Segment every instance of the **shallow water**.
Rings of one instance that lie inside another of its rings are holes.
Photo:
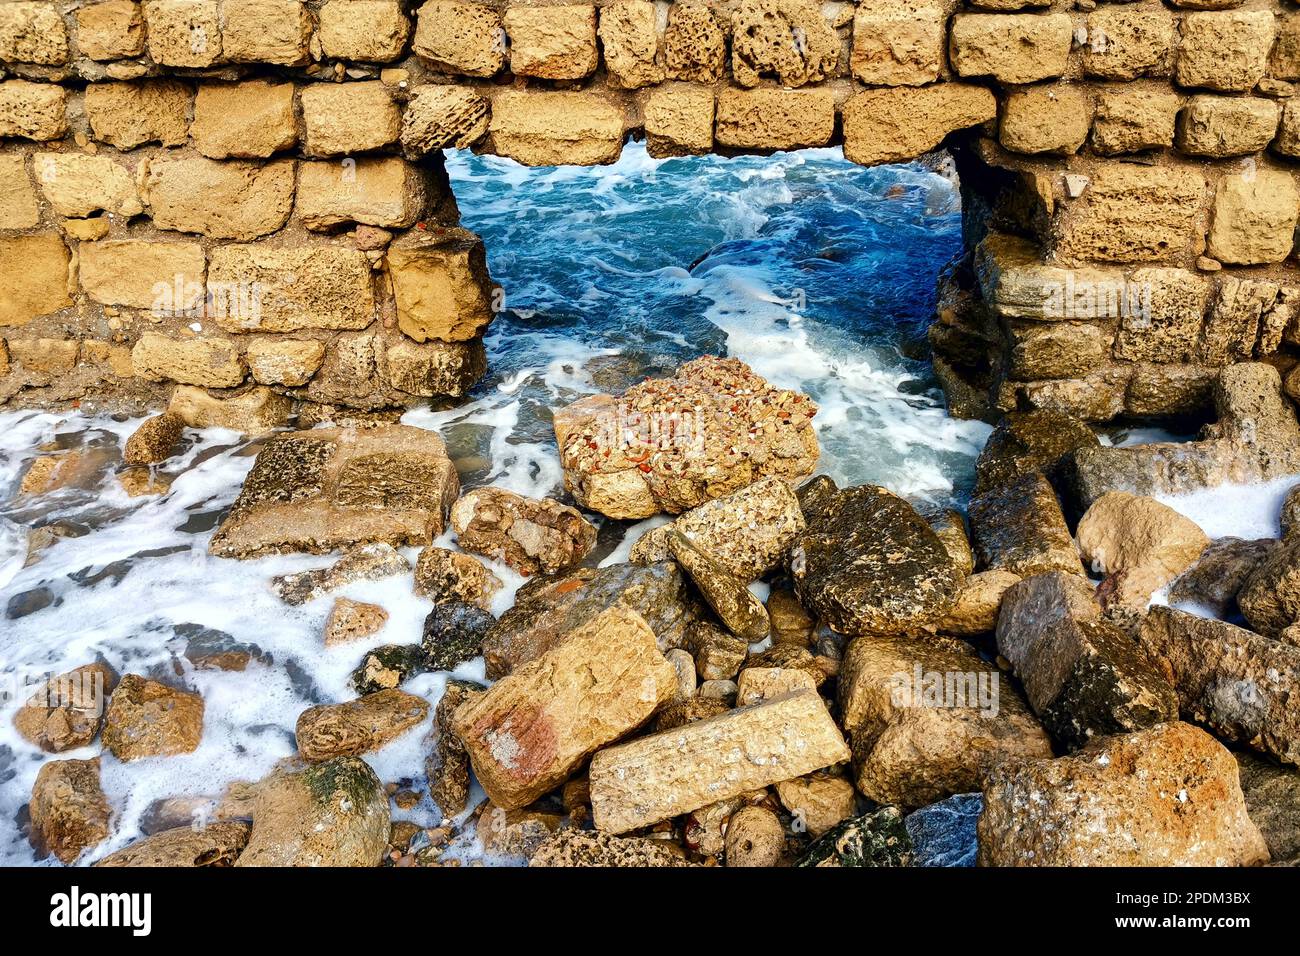
[[[988,427],[948,419],[926,363],[904,357],[901,347],[920,338],[933,308],[935,275],[959,247],[959,202],[950,182],[917,166],[861,170],[828,149],[768,158],[653,160],[631,145],[615,167],[526,171],[503,160],[456,154],[449,163],[465,224],[485,236],[493,278],[505,288],[506,308],[488,336],[490,375],[457,410],[412,410],[403,420],[443,433],[469,486],[494,482],[534,496],[559,492],[561,477],[548,411],[590,391],[618,389],[704,353],[736,354],[778,385],[802,389],[817,399],[823,470],[845,483],[878,482],[904,494],[941,501],[963,496]],[[382,632],[368,640],[325,651],[319,640],[330,599],[290,609],[269,591],[272,575],[325,564],[321,558],[289,557],[240,562],[211,558],[205,551],[214,526],[235,496],[257,449],[222,431],[188,432],[185,450],[163,468],[177,479],[163,498],[128,499],[111,473],[136,422],[39,413],[0,414],[0,501],[9,500],[28,461],[50,447],[94,448],[104,467],[84,486],[0,506],[0,670],[9,699],[0,712],[0,863],[31,864],[35,857],[21,832],[25,804],[43,755],[15,734],[11,716],[37,678],[103,657],[118,670],[182,681],[205,697],[204,740],[195,754],[121,764],[105,753],[102,782],[118,817],[113,837],[86,857],[95,858],[134,840],[148,805],[163,796],[217,796],[232,779],[257,779],[294,751],[293,725],[307,705],[350,698],[346,678],[366,650],[379,644],[417,641],[428,603],[411,596],[409,576],[353,585],[339,594],[384,605],[392,616]],[[426,724],[367,758],[384,781],[422,775]],[[195,669],[184,655],[189,641],[254,647],[254,660],[243,673]],[[66,533],[25,568],[28,528],[50,523]],[[627,550],[621,525],[604,528],[599,558],[617,561]],[[446,673],[418,676],[405,689],[437,701]],[[432,825],[439,817],[428,801],[402,816]],[[509,584],[496,610],[505,608],[519,578],[497,567]],[[99,743],[60,757],[95,757]],[[481,661],[457,672],[481,677]]]

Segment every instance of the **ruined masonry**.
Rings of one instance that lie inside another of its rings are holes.
[[[460,396],[484,371],[482,336],[497,306],[479,238],[460,228],[440,151],[465,146],[535,165],[612,163],[630,136],[644,137],[652,156],[758,152],[842,143],[849,159],[865,164],[906,162],[943,146],[952,152],[962,185],[967,257],[945,273],[932,339],[938,372],[955,414],[992,418],[1008,408],[1050,408],[1090,420],[1203,411],[1217,367],[1257,359],[1289,371],[1299,339],[1300,274],[1291,259],[1300,197],[1294,170],[1300,151],[1300,11],[1277,0],[1147,0],[1122,4],[1053,0],[876,0],[866,3],[753,0],[581,4],[379,0],[21,0],[0,6],[0,404],[16,408],[90,398],[102,404],[156,405],[175,383],[211,390],[268,390],[305,402],[366,408],[398,407],[417,397]]]

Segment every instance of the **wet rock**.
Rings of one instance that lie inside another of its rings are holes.
[[[475,557],[441,548],[427,547],[421,551],[415,568],[415,594],[427,596],[436,602],[451,600],[474,604],[485,610],[490,610],[493,598],[503,585],[500,578]]]
[[[731,708],[727,701],[712,697],[703,697],[698,695],[687,700],[671,702],[660,709],[656,715],[654,728],[656,732],[666,731],[728,712]]]
[[[694,651],[697,675],[702,681],[734,679],[747,658],[749,647],[748,642],[727,632],[710,621],[697,621],[692,624],[688,631],[687,646]]]
[[[523,809],[507,810],[490,804],[485,805],[477,825],[477,832],[485,853],[491,856],[529,860],[545,842],[563,826],[563,816],[555,813],[545,813]]]
[[[391,822],[389,803],[379,779],[365,762],[355,757],[339,757],[297,772],[276,772],[258,785],[252,813],[253,825],[248,844],[234,865],[241,867],[256,866],[375,866],[380,863],[387,841]]]
[[[360,543],[382,542],[394,546],[427,544],[444,530],[447,514],[459,491],[459,479],[442,440],[433,432],[402,425],[378,425],[370,427],[321,429],[277,435],[264,445],[234,505],[209,545],[212,555],[241,558],[296,551],[322,553]]]
[[[885,807],[840,824],[813,843],[796,864],[800,867],[904,867],[912,864],[912,847],[903,816],[896,807]]]
[[[295,606],[303,604],[358,581],[373,581],[410,572],[410,563],[390,545],[381,543],[365,545],[350,549],[336,562],[328,567],[275,577],[271,583],[272,590],[286,603]]]
[[[1250,483],[1264,481],[1300,472],[1300,429],[1293,406],[1282,393],[1280,373],[1272,366],[1261,363],[1240,363],[1223,368],[1213,389],[1218,421],[1204,430],[1197,441],[1182,443],[1152,443],[1135,446],[1084,448],[1075,454],[1076,484],[1082,508],[1108,492],[1120,490],[1142,495],[1185,492],[1230,482]]]
[[[1100,447],[1100,441],[1086,423],[1050,409],[1008,413],[995,427],[976,463],[976,494],[1004,486],[1021,477],[1041,471],[1058,489],[1067,487],[1072,477],[1073,457],[1079,449]]]
[[[794,493],[788,482],[778,477],[768,477],[723,498],[716,499],[684,513],[667,525],[652,529],[640,538],[631,550],[630,560],[637,563],[651,563],[672,558],[668,537],[673,530],[679,532],[692,544],[709,555],[726,572],[747,583],[765,575],[781,562],[804,527],[805,521]]]
[[[106,704],[117,683],[117,673],[104,662],[95,662],[54,677],[26,701],[14,716],[14,724],[20,735],[43,750],[56,753],[86,745],[92,742],[102,726]]]
[[[381,748],[424,720],[429,710],[428,702],[421,698],[395,689],[379,691],[345,703],[315,706],[303,712],[297,720],[295,733],[299,752],[309,761],[316,763],[338,757],[357,756]]]
[[[174,389],[166,412],[178,418],[189,428],[223,428],[251,436],[262,435],[285,424],[292,410],[292,400],[264,386],[248,386],[237,389],[208,389],[186,385],[178,385]]]
[[[793,591],[775,588],[770,592],[766,605],[771,628],[771,635],[774,643],[790,644],[806,646],[812,643],[812,636],[816,623],[799,602]]]
[[[467,681],[449,680],[436,708],[429,740],[431,747],[426,762],[430,796],[445,818],[457,816],[467,809],[469,794],[469,757],[463,745],[451,728],[451,719],[457,708],[482,693],[482,686]]]
[[[251,829],[249,824],[237,821],[213,823],[198,829],[188,826],[166,830],[135,842],[95,863],[96,867],[172,867],[195,868],[232,866],[248,842]]]
[[[468,492],[456,502],[451,511],[451,523],[460,546],[468,551],[501,561],[523,574],[530,575],[541,572],[552,574],[568,569],[579,563],[595,544],[596,530],[577,510],[549,498],[539,500],[528,498],[500,488],[488,487]]]
[[[601,750],[592,760],[589,775],[595,828],[612,833],[623,833],[849,759],[849,749],[818,694],[804,691]],[[739,764],[727,756],[742,751],[749,759]]]
[[[681,854],[662,841],[642,838],[621,838],[602,833],[565,828],[554,834],[541,844],[531,858],[529,865],[539,867],[635,867],[684,867],[690,865]]]
[[[975,791],[991,771],[1005,761],[1048,756],[1053,752],[1047,734],[1013,687],[993,665],[986,664],[967,644],[940,636],[924,640],[895,636],[862,636],[850,643],[839,678],[840,720],[851,742],[857,787],[862,794],[880,803],[915,809],[954,794]]]
[[[731,817],[747,803],[742,797],[732,797],[702,807],[684,816],[680,823],[683,843],[691,851],[699,856],[721,858],[725,852],[727,831]]]
[[[487,678],[496,680],[522,664],[536,659],[565,640],[567,636],[615,605],[638,612],[655,632],[661,651],[685,645],[687,628],[697,615],[696,600],[687,594],[682,572],[675,563],[665,562],[647,566],[620,564],[598,569],[582,569],[557,579],[538,579],[519,591],[515,606],[505,612],[484,638],[483,645]]]
[[[177,636],[187,639],[183,655],[194,668],[200,670],[244,671],[254,660],[267,665],[273,664],[273,659],[255,644],[237,641],[228,633],[191,623],[175,624],[173,629]]]
[[[125,468],[118,472],[116,476],[123,491],[131,498],[146,496],[164,495],[170,490],[173,479],[169,476],[160,474],[147,467]]]
[[[822,507],[808,517],[808,526],[791,554],[791,576],[800,602],[829,626],[844,634],[897,633],[921,627],[940,617],[955,600],[961,575],[938,536],[909,503],[883,489],[867,485],[841,491],[827,498]]]
[[[853,783],[844,777],[822,772],[777,783],[775,788],[781,803],[793,817],[792,828],[796,833],[805,832],[815,839],[828,830],[855,815],[857,799]]]
[[[738,637],[750,643],[757,642],[767,636],[770,626],[765,606],[749,590],[746,584],[725,570],[706,553],[689,542],[681,533],[674,531],[668,534],[668,544],[672,555],[687,574],[726,628]]]
[[[1177,711],[1176,697],[1166,675],[1148,651],[1104,618],[1089,583],[1076,575],[1058,572],[1030,577],[1009,589],[1004,598],[997,629],[998,650],[1021,679],[1028,701],[1050,734],[1068,748],[1077,748],[1093,737],[1135,730],[1175,718]]]
[[[67,488],[92,488],[97,485],[109,460],[102,450],[92,448],[81,450],[69,450],[56,455],[44,455],[33,460],[21,480],[18,491],[18,495],[43,495]]]
[[[18,620],[45,609],[56,603],[56,598],[53,591],[46,587],[37,587],[11,596],[6,605],[5,617],[9,620]]]
[[[1282,546],[1276,539],[1245,540],[1228,536],[1212,542],[1192,565],[1173,582],[1168,593],[1170,603],[1196,603],[1209,609],[1220,617],[1226,617],[1236,609],[1237,595],[1252,572]]]
[[[697,679],[694,660],[690,653],[681,649],[671,649],[664,656],[674,668],[677,678],[677,687],[673,697],[674,701],[684,700],[694,696],[697,688]]]
[[[1284,500],[1280,515],[1280,526],[1283,539],[1292,539],[1300,530],[1300,483],[1290,490]]]
[[[752,806],[742,808],[731,816],[726,835],[725,861],[728,867],[774,867],[781,863],[785,850],[785,833],[784,828],[775,813],[763,807]]]
[[[1210,543],[1208,536],[1193,522],[1155,499],[1116,491],[1099,497],[1084,515],[1077,528],[1078,547],[1093,570],[1108,575],[1102,587],[1108,605],[1112,602],[1141,611],[1145,609],[1153,594],[1190,567]]]
[[[364,639],[378,633],[387,623],[389,615],[385,609],[378,605],[355,601],[345,598],[337,598],[325,623],[323,641],[325,646],[329,647]]]
[[[806,519],[810,518],[824,510],[835,498],[840,490],[834,479],[827,475],[819,475],[796,487],[796,495],[797,499]]]
[[[1244,617],[1253,629],[1268,636],[1278,636],[1290,625],[1300,620],[1300,539],[1292,538],[1276,549],[1249,574],[1237,595],[1237,602]]]
[[[1021,580],[1020,576],[1009,571],[991,570],[973,574],[963,583],[954,604],[931,626],[937,633],[961,637],[971,637],[991,632],[995,630],[1003,597],[1008,589]]]
[[[974,571],[975,559],[966,530],[965,521],[961,513],[954,509],[917,509],[935,532],[963,579]]]
[[[1268,853],[1263,838],[1248,817],[1233,756],[1211,736],[1189,724],[1174,722],[1123,735],[1098,738],[1076,755],[1004,766],[993,774],[984,788],[985,809],[978,822],[979,866],[1242,866],[1267,861]]]
[[[358,694],[363,696],[398,687],[408,679],[427,670],[425,653],[421,645],[384,645],[368,652],[350,676],[349,684]]]
[[[819,452],[811,421],[818,408],[803,394],[774,388],[737,359],[708,356],[682,365],[675,378],[646,380],[618,397],[592,395],[554,413],[554,426],[567,488],[581,506],[617,519],[642,519],[664,511],[677,515],[772,475],[793,483],[813,472]]]
[[[1287,763],[1300,764],[1300,713],[1295,702],[1300,699],[1300,649],[1224,622],[1203,618],[1167,607],[1153,607],[1140,632],[1140,642],[1164,663],[1171,673],[1181,715],[1211,729],[1217,736],[1268,752]]]
[[[1300,862],[1300,773],[1291,767],[1280,767],[1247,753],[1236,753],[1235,757],[1238,763],[1241,787],[1250,819],[1258,828],[1266,844],[1272,861],[1294,865]]]
[[[475,604],[451,600],[446,600],[435,605],[424,621],[421,646],[425,656],[425,667],[430,670],[451,670],[459,664],[479,656],[482,652],[483,639],[496,621],[491,614]]]
[[[120,760],[127,761],[146,757],[175,755],[193,752],[199,746],[203,727],[204,701],[198,694],[184,692],[134,674],[126,674],[121,680],[109,701],[103,729],[103,745]]]
[[[110,808],[100,785],[100,759],[87,760],[55,760],[46,762],[37,774],[29,806],[31,844],[40,853],[51,853],[63,863],[70,864],[86,849],[102,842],[109,834]]]
[[[566,780],[588,756],[641,724],[674,695],[677,674],[659,651],[653,632],[642,616],[624,607],[611,607],[539,658],[515,669],[480,697],[470,701],[456,711],[451,724],[469,754],[475,774],[494,803],[508,810],[525,806]]]
[[[983,796],[979,793],[957,795],[913,812],[905,818],[904,823],[914,849],[912,865],[920,867],[974,867],[977,855],[977,821],[983,809]]]
[[[806,671],[801,669],[770,667],[747,667],[741,671],[736,684],[736,706],[743,707],[748,706],[779,697],[785,694],[803,690],[816,690],[817,684],[813,677]]]
[[[1041,473],[1033,472],[1012,480],[1004,485],[993,487],[972,499],[969,512],[978,564],[982,569],[1007,571],[1024,577],[1055,571],[1062,571],[1082,575],[1084,570],[1056,495],[1051,485]]]
[[[168,411],[145,420],[128,439],[124,447],[123,460],[128,465],[152,465],[164,461],[173,455],[183,434],[184,422],[177,416]]]

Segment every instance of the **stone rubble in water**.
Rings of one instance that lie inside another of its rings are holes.
[[[757,643],[768,635],[770,624],[766,609],[744,582],[723,568],[706,553],[686,539],[680,532],[673,531],[668,534],[668,545],[673,557],[684,571],[726,628],[739,638],[749,643]]]
[[[355,601],[345,598],[337,598],[326,621],[323,637],[324,646],[331,647],[367,638],[379,632],[389,620],[389,614],[385,609],[378,605]]]
[[[377,580],[410,572],[410,564],[395,548],[387,544],[367,544],[346,550],[341,558],[330,566],[276,577],[271,582],[272,589],[283,602],[294,606],[302,605],[355,582]]]
[[[109,701],[105,715],[102,736],[104,746],[119,760],[128,761],[149,757],[168,756],[189,753],[197,749],[203,732],[204,702],[200,695],[179,690],[134,674],[123,676]]]
[[[1257,826],[1267,845],[1272,860],[1275,864],[1295,866],[1300,863],[1300,773],[1293,767],[1281,767],[1246,752],[1234,753],[1239,766],[1241,786],[1250,818]]]
[[[88,745],[93,741],[103,724],[105,703],[117,685],[118,676],[107,664],[98,662],[80,667],[51,679],[14,714],[13,722],[20,735],[46,752],[56,753]]]
[[[469,756],[460,740],[451,729],[452,716],[459,707],[478,696],[485,690],[482,686],[466,681],[452,679],[448,681],[444,693],[435,709],[433,724],[427,743],[429,754],[426,760],[426,770],[431,798],[445,817],[454,817],[464,812],[468,805],[470,786]]]
[[[475,556],[432,546],[421,550],[415,569],[415,593],[438,602],[445,600],[461,601],[473,604],[490,611],[493,599],[504,583]]]
[[[676,515],[749,486],[763,477],[775,476],[792,483],[812,474],[820,452],[811,422],[818,408],[805,394],[775,388],[737,359],[708,356],[684,364],[673,378],[646,380],[619,396],[591,395],[553,414],[566,487],[580,506],[616,519],[643,519],[665,511]]]
[[[661,840],[629,837],[621,838],[602,833],[566,828],[556,833],[541,844],[530,859],[530,867],[589,867],[610,868],[683,867],[691,865],[683,855]]]
[[[428,714],[429,704],[425,699],[394,689],[373,693],[345,703],[315,706],[303,712],[297,720],[295,735],[299,751],[306,760],[317,763],[338,757],[357,756],[380,748],[423,721]]]
[[[108,837],[110,830],[111,810],[100,784],[100,758],[86,760],[52,760],[43,764],[36,777],[28,809],[30,817],[30,841],[38,853],[51,853],[64,864],[71,864],[86,849],[97,845]]]
[[[1244,617],[1253,629],[1269,637],[1276,637],[1300,619],[1300,538],[1292,537],[1275,550],[1251,571],[1237,594],[1237,602]]]
[[[1203,551],[1198,559],[1171,584],[1167,597],[1171,604],[1194,603],[1210,609],[1220,618],[1227,618],[1237,608],[1237,595],[1255,569],[1282,547],[1282,542],[1275,539],[1244,540],[1236,537],[1226,537],[1214,541]]]
[[[549,498],[538,500],[525,497],[501,488],[487,487],[468,492],[452,506],[450,520],[459,545],[465,550],[502,562],[525,576],[540,573],[554,574],[577,565],[596,543],[596,530],[576,509]]]
[[[1083,576],[1084,570],[1055,491],[1042,472],[1030,472],[978,494],[970,503],[970,515],[975,551],[980,569],[1011,572],[1022,577],[1056,571],[1067,572]]]
[[[180,867],[185,868],[216,867],[220,868],[232,866],[248,842],[251,829],[250,824],[240,821],[217,821],[196,830],[193,826],[180,827],[153,834],[99,860],[94,865],[98,867]]]
[[[427,616],[422,627],[421,649],[425,659],[425,667],[429,670],[449,670],[480,655],[484,637],[497,621],[477,604],[448,600],[436,604]]]
[[[322,553],[358,544],[427,545],[444,530],[449,509],[460,493],[459,479],[441,438],[433,432],[404,425],[378,425],[360,428],[328,428],[277,435],[265,444],[228,516],[211,540],[210,553],[223,557],[250,558],[268,554],[292,552]]]
[[[128,439],[123,450],[123,461],[130,465],[148,465],[157,464],[172,456],[183,434],[184,424],[180,417],[170,412],[165,412],[145,420]]]

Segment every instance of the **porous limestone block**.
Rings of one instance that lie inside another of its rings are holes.
[[[909,161],[935,148],[952,132],[981,124],[997,118],[997,102],[991,91],[981,86],[955,83],[944,83],[920,88],[886,88],[861,91],[850,98],[843,106],[843,122],[846,159],[866,165]]]
[[[462,75],[487,78],[496,75],[505,65],[507,45],[500,12],[488,4],[456,0],[430,0],[419,8],[414,44],[414,52],[435,69]]]
[[[309,230],[328,230],[350,222],[388,228],[408,228],[421,219],[437,188],[422,169],[397,157],[358,158],[353,165],[324,161],[300,163],[296,207],[297,216]]]
[[[145,33],[144,18],[140,4],[132,0],[102,0],[81,6],[76,12],[78,53],[97,61],[107,61],[138,56],[144,51]]]
[[[853,75],[864,84],[887,86],[921,86],[939,79],[943,71],[947,15],[950,5],[940,0],[886,0],[857,6],[853,22],[853,41],[850,65]]]
[[[364,81],[338,84],[317,82],[301,90],[300,96],[308,155],[319,156],[343,155],[383,148],[399,139],[401,128],[401,113],[382,82]]]
[[[190,103],[193,92],[187,84],[172,80],[90,84],[86,89],[84,105],[94,138],[123,150],[127,150],[155,141],[165,146],[185,145],[188,136]]]
[[[200,68],[211,66],[221,60],[222,50],[218,0],[145,0],[144,8],[149,56],[161,66]]]
[[[68,130],[66,89],[58,85],[17,80],[0,81],[0,138],[22,138],[41,142],[60,139]]]
[[[1223,263],[1241,265],[1256,265],[1281,262],[1291,253],[1300,202],[1300,193],[1290,172],[1277,170],[1257,170],[1250,173],[1226,175],[1220,180],[1216,189],[1208,241],[1208,254]]]
[[[1176,40],[1175,22],[1171,13],[1164,9],[1147,7],[1108,6],[1092,11],[1087,20],[1088,43],[1084,47],[1083,63],[1087,75],[1109,80],[1126,81],[1142,76],[1168,76]]]
[[[1202,87],[1215,90],[1244,92],[1253,88],[1265,75],[1277,30],[1273,10],[1213,11],[1191,13],[1184,17],[1174,75],[1176,82],[1184,87]]]
[[[79,252],[79,276],[82,287],[93,300],[102,304],[148,309],[158,314],[186,315],[203,301],[206,258],[202,246],[193,242],[159,241],[136,239],[122,239],[83,244]]]
[[[1008,95],[1003,110],[999,135],[1002,145],[1015,152],[1034,154],[1042,153],[1069,154],[1077,152],[1086,140],[1091,123],[1092,107],[1086,92],[1078,86],[1063,84],[1031,87]]]
[[[953,18],[948,51],[954,68],[961,77],[992,77],[1003,83],[1028,83],[1060,76],[1065,72],[1073,38],[1073,24],[1067,14],[959,14]]]
[[[657,86],[647,97],[643,106],[647,149],[650,155],[657,158],[708,153],[712,149],[715,113],[715,95],[712,89],[695,84],[673,82]]]
[[[1107,156],[1171,147],[1173,143],[1175,122],[1181,103],[1180,97],[1172,92],[1143,89],[1121,88],[1104,88],[1098,91],[1092,135],[1092,146],[1098,152]]]
[[[328,0],[318,10],[319,26],[318,36],[325,56],[360,62],[390,62],[400,58],[411,33],[411,24],[398,0]]]
[[[69,59],[70,49],[66,27],[56,5],[51,2],[34,2],[30,0],[11,0],[0,5],[0,62],[53,65],[66,63]]]
[[[263,164],[239,161],[220,162],[204,158],[158,158],[149,162],[143,178],[141,193],[156,227],[200,234],[213,238],[245,241],[277,231],[285,224],[291,211],[294,191],[294,160],[279,160]]]
[[[184,384],[215,388],[237,386],[245,379],[245,368],[237,346],[231,340],[209,337],[197,337],[186,339],[175,339],[159,333],[149,332],[140,337],[132,352],[132,361],[135,375],[153,381],[173,381]]]
[[[0,327],[22,326],[35,318],[53,313],[73,304],[68,291],[70,257],[68,249],[60,236],[53,232],[35,235],[0,238]]]
[[[368,327],[376,316],[372,272],[366,254],[350,247],[336,245],[281,248],[257,244],[215,246],[211,251],[208,278],[209,295],[218,325],[228,332],[290,332],[305,329],[356,330]]]
[[[615,162],[621,153],[625,130],[625,118],[621,110],[600,94],[581,92],[540,92],[508,91],[493,99],[489,131],[494,152],[530,166],[571,165],[597,165]]]
[[[212,159],[244,158],[262,159],[294,146],[297,141],[293,84],[253,80],[233,84],[205,83],[199,86],[194,107],[194,119],[191,129],[195,147],[202,155]]]
[[[719,145],[744,150],[786,150],[826,145],[834,134],[835,108],[833,93],[829,88],[784,89],[766,88],[745,90],[728,87],[719,92],[716,109],[716,140]]]
[[[586,3],[554,6],[509,6],[504,17],[504,27],[510,43],[510,68],[515,75],[554,80],[582,79],[594,72],[598,64],[596,7]]]

